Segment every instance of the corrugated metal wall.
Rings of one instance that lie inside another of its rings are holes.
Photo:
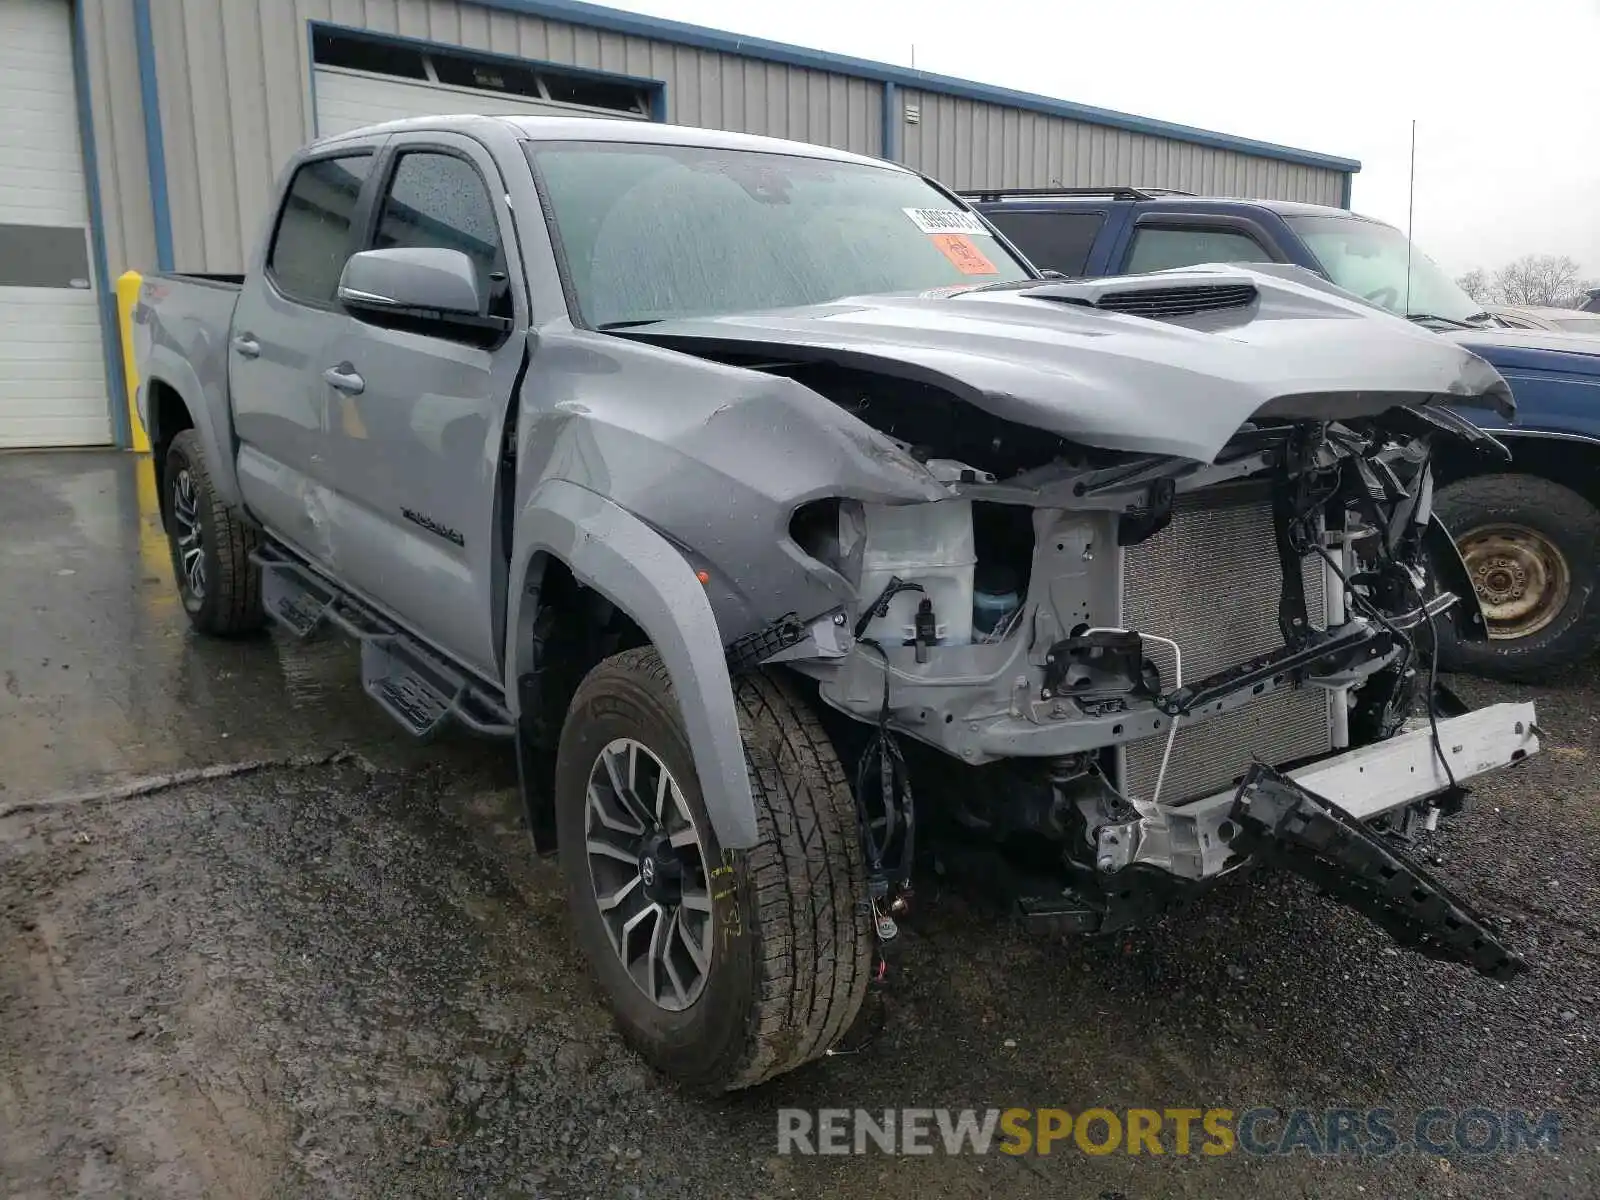
[[[667,85],[668,120],[824,143],[872,155],[881,152],[881,88],[876,83],[594,30],[447,0],[213,0],[165,0],[151,5],[176,267],[181,270],[240,271],[266,215],[273,179],[287,157],[313,134],[306,21],[318,20],[497,53],[663,80]]]
[[[102,222],[110,277],[101,284],[106,289],[128,267],[151,268],[156,265],[155,238],[138,69],[135,57],[132,6],[125,0],[79,0],[96,152],[96,167],[102,207]]]
[[[901,89],[900,102],[920,110],[916,125],[900,123],[903,162],[956,188],[1132,185],[1173,188],[1204,194],[1295,200],[1337,206],[1341,204],[1342,172],[1296,164],[943,95]]]
[[[285,160],[313,134],[307,21],[315,20],[503,54],[665,81],[668,120],[817,142],[868,154],[882,153],[882,83],[568,24],[453,0],[155,0],[150,5],[175,264],[182,271],[242,271],[272,198],[272,183]],[[1332,205],[1341,203],[1342,173],[902,87],[897,103],[920,108],[919,124],[897,123],[902,161],[958,187],[1141,184],[1202,192],[1305,200]],[[156,266],[155,237],[131,7],[127,0],[81,0],[110,274]]]

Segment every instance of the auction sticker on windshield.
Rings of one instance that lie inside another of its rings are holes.
[[[931,239],[939,250],[964,274],[971,275],[997,274],[997,268],[977,247],[968,236],[961,234],[934,234]]]
[[[903,210],[920,231],[929,234],[960,234],[993,236],[992,232],[977,214],[958,210],[914,208],[908,207]]]

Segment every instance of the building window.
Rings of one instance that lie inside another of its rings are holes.
[[[319,30],[313,36],[313,55],[316,65],[433,83],[449,87],[520,96],[528,100],[591,110],[603,110],[649,116],[652,98],[647,89],[625,80],[508,58],[481,55],[447,46],[401,44],[346,31]]]
[[[313,54],[316,64],[420,80],[429,78],[423,54],[419,48],[388,42],[317,30],[313,38]]]

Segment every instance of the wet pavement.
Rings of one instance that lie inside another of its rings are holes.
[[[1093,942],[1031,935],[928,879],[891,987],[873,999],[859,1047],[754,1092],[710,1101],[678,1093],[622,1047],[572,946],[555,866],[528,853],[504,747],[459,736],[413,746],[361,694],[350,647],[263,637],[228,644],[193,639],[177,605],[146,468],[130,455],[0,455],[0,868],[0,1193],[8,1196],[1051,1197],[1128,1200],[1165,1196],[1600,1196],[1600,673],[1592,662],[1537,690],[1462,684],[1474,702],[1527,694],[1540,702],[1547,752],[1478,790],[1471,809],[1430,842],[1443,876],[1503,918],[1534,971],[1507,987],[1397,951],[1364,921],[1281,876],[1242,879],[1146,932]],[[1562,1148],[1504,1157],[1089,1156],[1069,1147],[1045,1156],[779,1157],[775,1137],[778,1108],[1088,1107],[1391,1108],[1405,1118],[1431,1106],[1559,1111]],[[167,775],[253,763],[251,771],[182,784]]]
[[[172,582],[169,553],[156,511],[153,474],[147,461],[129,454],[0,454],[0,612],[6,653],[0,667],[0,764],[0,807],[17,795],[83,786],[110,779],[198,767],[211,763],[315,753],[330,745],[358,747],[377,764],[400,766],[424,758],[365,698],[353,668],[355,651],[337,640],[286,646],[265,638],[215,642],[191,637]]]

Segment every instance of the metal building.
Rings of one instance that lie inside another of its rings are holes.
[[[611,117],[711,126],[822,143],[903,162],[957,187],[1140,185],[1346,205],[1357,162],[974,83],[565,0],[0,0],[0,330],[0,446],[128,443],[112,284],[126,268],[240,273],[263,221],[275,175],[288,156],[309,138],[392,117],[437,112],[597,112]]]

